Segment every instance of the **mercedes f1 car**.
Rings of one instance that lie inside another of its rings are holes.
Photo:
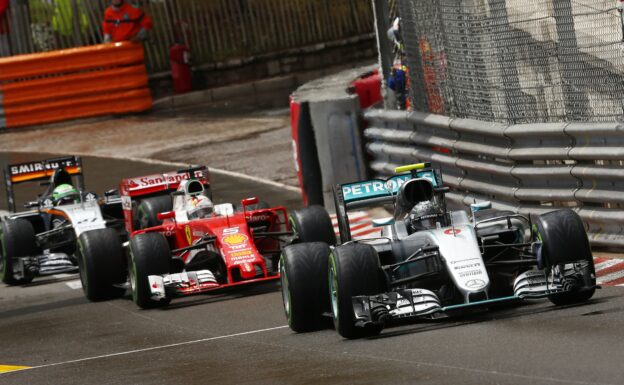
[[[115,190],[107,191],[104,198],[98,198],[95,193],[85,191],[81,158],[74,156],[9,165],[4,170],[10,215],[0,222],[0,277],[3,282],[10,285],[24,284],[32,281],[34,277],[62,273],[72,273],[78,270],[77,241],[86,234],[93,231],[100,231],[104,234],[92,246],[111,254],[116,248],[120,248],[125,232],[123,228],[121,201]],[[33,210],[17,213],[14,189],[16,184],[39,181],[47,188],[36,200],[26,203],[25,207]]]
[[[319,329],[325,325],[324,316],[330,316],[338,333],[345,338],[356,338],[378,334],[388,324],[397,319],[445,317],[469,308],[486,309],[495,303],[524,299],[546,297],[556,305],[582,302],[591,298],[597,288],[593,260],[587,236],[579,216],[573,210],[563,209],[543,214],[534,219],[508,211],[493,210],[489,202],[473,203],[470,216],[464,211],[446,210],[445,194],[449,187],[444,187],[441,173],[426,163],[397,168],[400,173],[387,180],[372,180],[335,186],[334,193],[341,244],[335,247],[322,243],[301,243],[285,247],[280,262],[284,309],[291,329],[297,332]],[[364,240],[351,240],[347,211],[357,208],[376,206],[391,203],[394,215],[386,219],[373,220],[375,226],[381,227],[381,236]]]

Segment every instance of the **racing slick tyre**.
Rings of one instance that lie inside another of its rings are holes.
[[[159,233],[143,233],[132,237],[130,241],[130,259],[128,268],[133,300],[141,308],[146,309],[163,306],[169,303],[169,299],[155,300],[151,298],[151,293],[148,276],[153,275],[161,275],[169,272],[171,258],[170,253],[169,245],[165,237]]]
[[[289,216],[289,222],[295,234],[296,243],[311,242],[323,242],[332,245],[336,245],[336,237],[330,217],[324,207],[315,205],[292,211]]]
[[[137,211],[138,211],[138,219],[139,229],[143,229],[160,225],[163,222],[157,219],[157,214],[160,213],[170,211],[172,210],[172,200],[170,195],[162,195],[144,199],[139,203]]]
[[[120,238],[116,230],[112,228],[105,228],[85,232],[80,235],[78,239],[78,261],[80,278],[85,296],[91,301],[99,301],[121,297],[125,292],[124,288],[116,287],[113,285],[125,282],[125,266]]]
[[[322,242],[289,245],[284,248],[280,260],[280,276],[284,309],[290,328],[297,333],[322,329],[329,326],[328,319],[322,314],[330,310],[329,296],[318,294],[326,292],[328,285],[328,261],[330,250],[327,244]]]
[[[588,239],[583,223],[577,213],[569,209],[563,209],[541,215],[537,220],[537,236],[542,242],[542,254],[543,262],[547,269],[558,269],[564,288],[568,291],[561,293],[553,294],[548,297],[551,302],[556,305],[565,305],[587,301],[593,296],[596,286],[595,269]]]
[[[35,232],[31,223],[24,219],[7,219],[0,222],[0,278],[3,283],[10,285],[17,285],[31,282],[34,277],[28,276],[18,279],[14,279],[13,263],[16,258],[27,256],[35,256],[38,252],[36,245]]]
[[[376,324],[360,327],[355,325],[355,317],[353,309],[352,297],[360,295],[374,295],[384,292],[383,286],[380,275],[380,264],[378,255],[373,247],[365,244],[352,243],[335,247],[329,255],[328,275],[331,306],[335,328],[342,337],[351,339],[378,335],[381,331],[384,325]]]

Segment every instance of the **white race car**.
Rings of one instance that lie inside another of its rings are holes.
[[[86,248],[99,250],[111,260],[121,264],[123,258],[121,243],[127,236],[123,226],[123,215],[121,201],[116,190],[112,190],[106,193],[104,198],[98,198],[94,193],[85,191],[80,157],[73,156],[9,165],[5,169],[5,179],[10,214],[0,220],[0,281],[10,285],[24,284],[31,281],[37,276],[77,272],[81,251]],[[29,211],[17,212],[13,186],[20,183],[41,181],[48,188],[35,200],[25,204]],[[80,242],[87,232],[92,235],[87,243]],[[124,292],[119,290],[116,294],[120,296]]]
[[[416,317],[439,318],[470,308],[488,308],[495,303],[531,298],[547,297],[556,305],[580,302],[590,299],[596,288],[594,264],[587,236],[582,222],[574,211],[567,209],[553,211],[537,217],[534,224],[530,218],[510,212],[491,209],[489,202],[473,203],[471,217],[464,211],[450,211],[446,209],[445,194],[448,188],[443,186],[440,171],[422,163],[398,168],[397,172],[409,171],[384,180],[372,180],[335,186],[334,192],[341,244],[335,247],[320,242],[305,242],[285,247],[280,264],[284,308],[291,329],[300,332],[322,328],[326,323],[323,316],[330,316],[338,333],[346,338],[356,338],[378,334],[393,319]],[[395,215],[386,219],[372,221],[381,228],[381,237],[363,240],[351,240],[347,210],[391,204]],[[304,234],[315,230],[314,224],[302,222],[294,232]]]

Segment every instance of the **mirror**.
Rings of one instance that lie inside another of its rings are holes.
[[[165,220],[166,219],[170,219],[175,218],[175,212],[173,211],[169,211],[167,212],[158,213],[157,215],[157,219],[161,221]]]

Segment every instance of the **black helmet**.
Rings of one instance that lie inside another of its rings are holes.
[[[416,204],[412,209],[408,217],[407,222],[412,232],[428,229],[435,228],[436,224],[439,220],[439,218],[443,213],[440,207],[435,203],[431,201],[424,201]]]

